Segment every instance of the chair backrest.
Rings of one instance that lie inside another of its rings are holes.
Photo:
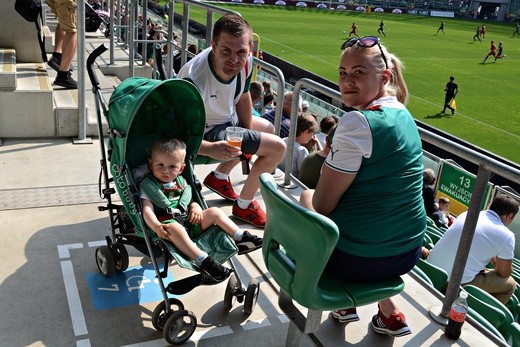
[[[444,294],[449,277],[447,272],[445,270],[422,259],[419,259],[416,265],[416,267],[420,268],[428,277],[431,281],[435,289]]]
[[[511,325],[510,329],[512,342],[512,347],[520,347],[520,324],[516,322],[512,322]]]
[[[467,285],[462,288],[468,292],[468,305],[473,308],[494,326],[495,326],[505,339],[509,339],[511,333],[510,326],[514,319],[509,309],[499,301],[488,293],[478,287],[471,285]]]
[[[324,216],[306,209],[282,196],[277,190],[276,184],[271,174],[262,174],[260,178],[260,188],[267,211],[267,220],[264,232],[262,250],[265,263],[271,274],[280,287],[299,303],[308,308],[321,309],[322,300],[318,286],[321,276],[339,237],[339,231],[335,223],[328,218]]]

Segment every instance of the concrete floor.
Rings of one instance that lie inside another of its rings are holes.
[[[124,274],[107,279],[99,274],[95,260],[95,249],[104,243],[104,237],[111,234],[108,212],[98,212],[97,207],[105,203],[98,196],[97,185],[100,166],[99,140],[94,140],[94,144],[75,145],[69,140],[6,140],[0,150],[0,253],[4,258],[0,273],[0,346],[165,346],[162,334],[154,329],[151,322],[152,312],[161,300],[161,293],[148,259],[135,249],[129,247],[130,267]],[[236,269],[246,287],[252,277],[260,283],[258,302],[252,314],[244,314],[242,304],[236,303],[228,313],[222,309],[226,284],[199,287],[179,298],[187,309],[193,311],[198,320],[197,329],[186,345],[209,346],[284,346],[289,321],[277,305],[278,288],[266,271],[260,251],[235,258]],[[432,321],[428,313],[431,308],[441,306],[441,301],[408,276],[403,276],[407,287],[397,300],[408,321],[413,334],[399,338],[378,335],[370,328],[370,318],[378,311],[375,304],[359,307],[360,321],[346,325],[335,323],[325,311],[322,317],[322,324],[314,342],[306,336],[302,340],[302,346],[337,346],[342,345],[377,346],[488,346],[494,344],[470,324],[465,324],[461,339],[455,342],[444,338],[443,327]],[[203,188],[204,196],[209,205],[220,206],[231,216],[231,205]],[[206,165],[196,167],[196,175],[202,180],[214,166]],[[239,168],[232,172],[232,181],[240,186],[244,179]],[[174,279],[193,274],[178,267],[172,267]],[[257,228],[251,228],[261,236],[263,231]],[[299,194],[295,189],[290,194]]]

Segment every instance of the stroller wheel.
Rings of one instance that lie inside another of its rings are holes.
[[[102,246],[97,248],[95,253],[96,259],[96,263],[99,271],[106,277],[111,276],[115,271],[116,266],[114,258],[110,249],[108,246]]]
[[[119,272],[123,272],[124,271],[128,268],[129,264],[129,256],[125,246],[121,243],[114,243],[112,246],[112,251],[114,252],[115,264],[115,270]]]
[[[232,273],[228,281],[228,283],[225,291],[224,300],[224,310],[227,311],[231,310],[236,299],[236,298],[235,294],[238,288],[238,280],[235,274],[236,273]]]
[[[195,315],[191,311],[185,310],[179,310],[181,311],[176,311],[173,315],[169,317],[164,327],[163,334],[166,341],[171,344],[181,344],[188,340],[191,337],[195,330],[197,325],[197,320]]]
[[[245,297],[244,308],[244,313],[249,314],[251,314],[254,309],[256,305],[260,289],[260,286],[256,279],[252,279],[249,283]]]
[[[165,325],[167,321],[173,313],[177,311],[184,310],[184,305],[180,300],[173,298],[169,298],[168,302],[169,308],[168,312],[166,312],[166,305],[164,300],[160,302],[153,312],[152,317],[152,323],[154,328],[159,331],[163,331]]]

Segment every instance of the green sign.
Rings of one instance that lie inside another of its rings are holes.
[[[438,179],[437,192],[437,196],[446,196],[451,199],[450,210],[457,215],[464,211],[468,208],[474,188],[476,180],[476,176],[458,167],[448,163],[443,162],[440,175]],[[481,207],[483,209],[487,203],[491,190],[492,186],[489,182],[486,188],[485,197]]]

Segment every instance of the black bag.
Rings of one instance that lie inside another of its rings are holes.
[[[42,33],[40,23],[40,19],[43,24],[43,12],[42,7],[41,0],[15,0],[15,9],[23,18],[29,22],[34,22],[37,30],[37,36],[42,56],[42,60],[47,63],[47,57],[45,47],[45,37]]]
[[[25,19],[30,22],[37,22],[39,17],[42,12],[42,6],[40,0],[16,0],[15,5],[15,10]]]

